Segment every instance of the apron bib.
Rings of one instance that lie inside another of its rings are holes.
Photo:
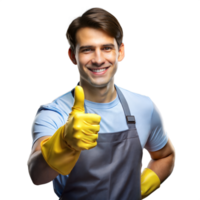
[[[65,188],[60,200],[141,200],[141,191],[140,182],[141,170],[142,150],[135,124],[135,120],[134,116],[131,116],[128,105],[120,89],[115,85],[117,93],[125,114],[128,127],[129,130],[111,133],[101,133],[98,135],[97,146],[92,149],[82,151],[76,164],[70,174],[66,182]],[[72,93],[73,95],[74,89]]]

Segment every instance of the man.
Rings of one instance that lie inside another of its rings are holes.
[[[40,107],[33,125],[33,148],[28,162],[29,172],[33,183],[38,185],[53,181],[55,193],[62,199],[87,199],[104,200],[108,199],[117,200],[125,200],[129,199],[138,200],[147,196],[160,187],[160,184],[171,174],[174,164],[174,150],[170,141],[164,132],[160,116],[155,106],[149,98],[126,90],[115,85],[114,82],[114,76],[117,70],[118,62],[122,61],[124,57],[124,44],[122,43],[123,33],[121,26],[115,17],[103,9],[98,8],[94,8],[89,10],[72,22],[67,31],[67,36],[70,46],[68,53],[71,60],[79,68],[80,78],[79,86],[55,100],[51,103]],[[141,173],[142,148],[146,147],[152,159],[146,169]]]

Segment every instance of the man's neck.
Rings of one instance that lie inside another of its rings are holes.
[[[114,83],[102,88],[95,87],[91,87],[85,84],[81,84],[79,80],[79,84],[82,88],[83,87],[85,98],[86,100],[98,103],[108,103],[112,101],[117,97],[117,92]]]

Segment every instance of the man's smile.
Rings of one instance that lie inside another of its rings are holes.
[[[88,68],[92,73],[93,74],[97,75],[101,75],[106,73],[109,67],[106,67],[102,68]]]

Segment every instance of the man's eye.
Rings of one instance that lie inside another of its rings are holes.
[[[111,47],[104,47],[104,50],[111,50]]]
[[[82,51],[86,51],[91,49],[85,49]]]

